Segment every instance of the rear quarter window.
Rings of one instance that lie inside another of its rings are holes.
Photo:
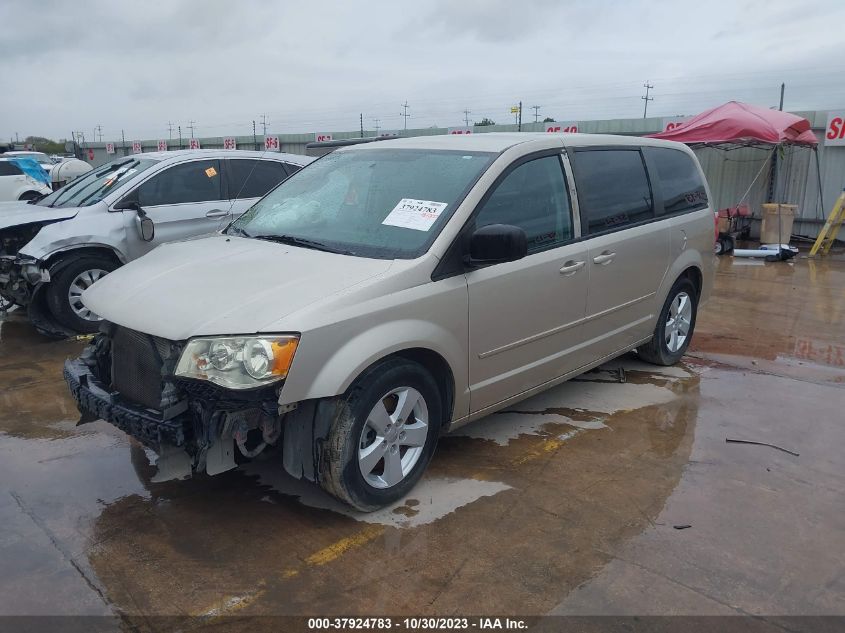
[[[668,215],[677,214],[701,209],[708,207],[708,200],[705,185],[700,173],[693,159],[683,151],[670,148],[654,147],[648,147],[644,150],[657,173],[663,200],[663,214]]]

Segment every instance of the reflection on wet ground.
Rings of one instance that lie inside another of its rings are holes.
[[[837,355],[844,345],[845,263],[806,261],[739,267],[722,258],[713,299],[701,313],[691,354],[676,368],[655,368],[630,355],[442,438],[426,478],[405,500],[369,516],[352,512],[313,487],[286,477],[273,454],[218,477],[152,484],[151,455],[104,422],[76,427],[77,414],[60,378],[61,362],[81,349],[82,343],[46,341],[15,313],[0,322],[0,574],[0,614],[152,614],[217,616],[235,614],[698,613],[844,613],[845,481],[842,417],[845,375]],[[774,442],[801,454],[798,458],[763,446],[725,444],[726,437]]]

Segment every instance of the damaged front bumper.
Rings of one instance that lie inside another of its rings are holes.
[[[276,443],[281,433],[281,420],[275,399],[243,402],[220,399],[219,394],[206,397],[193,396],[184,389],[167,387],[173,404],[163,411],[149,408],[128,399],[97,375],[102,374],[103,358],[97,356],[98,347],[96,338],[79,359],[65,361],[64,378],[82,415],[80,424],[102,419],[133,437],[168,462],[166,470],[174,470],[173,463],[179,464],[170,478],[188,476],[195,472],[205,472],[212,476],[236,467],[236,450],[247,458],[254,457],[267,447]]]
[[[236,467],[236,453],[249,460],[270,446],[281,446],[281,464],[291,476],[318,482],[322,468],[323,452],[337,404],[334,399],[312,400],[280,405],[279,394],[283,384],[242,392],[236,392],[202,381],[175,377],[173,372],[184,345],[132,331],[104,322],[100,332],[77,359],[65,361],[64,378],[82,415],[80,424],[103,419],[135,438],[159,456],[158,470],[170,472],[165,478],[182,478],[198,471],[213,475]],[[139,385],[146,384],[144,373],[131,373],[132,379],[126,383],[127,371],[140,368],[138,361],[154,350],[161,365],[152,369],[159,386],[146,392],[137,390]],[[127,344],[132,341],[133,349],[113,349]]]
[[[77,334],[58,323],[47,306],[46,291],[51,279],[51,271],[35,259],[11,256],[0,256],[0,295],[9,302],[26,308],[29,319],[39,333],[52,338],[67,338]]]
[[[42,284],[50,281],[50,274],[48,270],[41,268],[36,260],[7,255],[0,257],[0,293],[6,298],[22,306],[29,305],[36,289]]]
[[[122,401],[119,394],[111,391],[98,381],[86,364],[80,359],[65,361],[64,378],[74,399],[83,415],[82,423],[100,419],[112,424],[154,451],[160,454],[162,445],[185,447],[191,435],[188,416],[184,413],[168,420],[164,419],[162,414]]]

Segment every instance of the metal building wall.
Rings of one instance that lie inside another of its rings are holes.
[[[819,189],[814,150],[800,147],[786,147],[779,153],[776,185],[774,189],[774,201],[799,205],[794,232],[811,237],[816,236],[835,199],[845,186],[845,147],[824,147],[822,136],[827,120],[827,111],[795,112],[808,119],[820,141],[818,148],[824,206],[819,203]],[[746,200],[755,216],[760,217],[761,206],[768,198],[773,150],[750,148],[727,151],[709,148],[695,150],[709,182],[715,208],[724,208],[738,204],[748,191]],[[662,118],[653,117],[644,119],[625,119],[578,121],[579,132],[630,135],[644,135],[662,130]],[[131,153],[132,140],[127,140],[124,149],[119,141],[115,142],[116,155],[105,154],[105,143],[86,143],[83,147],[83,157],[87,160],[89,148],[95,157],[89,161],[95,167],[116,158]],[[279,134],[281,151],[304,155],[306,145],[314,140],[314,133],[299,134]],[[256,140],[260,150],[263,144],[263,136],[236,136],[238,149],[255,149]],[[517,124],[499,124],[490,126],[474,126],[474,133],[518,131]],[[402,135],[414,136],[446,134],[446,127],[401,130]],[[223,147],[223,137],[200,138],[201,147],[211,149]],[[332,132],[333,138],[338,140],[360,137],[360,131]],[[523,132],[544,131],[543,123],[526,122],[522,126]],[[145,152],[157,151],[157,140],[144,140],[142,146]],[[178,149],[179,140],[168,140],[169,149]],[[375,130],[364,130],[364,136],[374,136]],[[189,143],[186,137],[182,142],[185,149]],[[751,233],[756,235],[756,221]]]

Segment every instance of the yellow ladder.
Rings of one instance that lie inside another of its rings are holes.
[[[809,257],[813,257],[819,253],[828,254],[833,243],[845,218],[845,189],[837,199],[831,212],[819,233],[815,242],[809,253]]]

